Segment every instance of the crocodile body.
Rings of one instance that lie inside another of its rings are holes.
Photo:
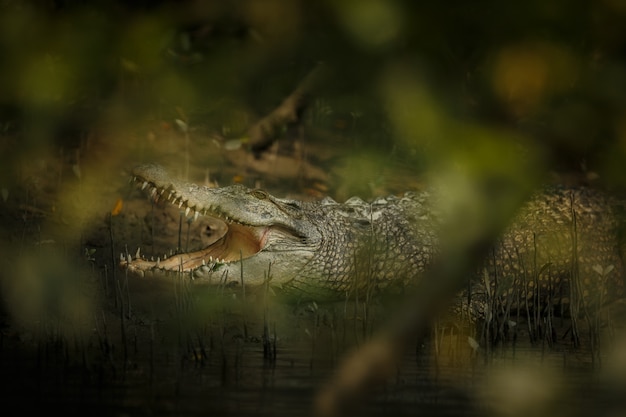
[[[121,266],[140,274],[181,273],[199,283],[243,282],[247,286],[261,286],[267,282],[275,288],[305,298],[344,298],[355,291],[379,292],[400,290],[413,284],[434,260],[440,249],[440,230],[445,218],[435,203],[437,199],[430,192],[408,193],[401,197],[381,198],[369,203],[354,198],[340,204],[328,198],[317,202],[305,202],[276,198],[260,190],[254,190],[238,185],[221,188],[209,188],[179,181],[170,177],[159,166],[147,165],[134,169],[134,180],[155,199],[177,205],[191,219],[206,215],[219,219],[225,225],[213,244],[199,251],[150,261],[141,258],[123,257]],[[519,213],[492,249],[482,268],[473,278],[472,291],[488,298],[492,308],[510,308],[514,301],[518,306],[528,305],[528,301],[563,305],[573,300],[582,300],[589,306],[601,304],[610,297],[621,293],[623,271],[617,235],[618,225],[610,199],[601,193],[587,188],[552,188],[536,195],[521,208]]]

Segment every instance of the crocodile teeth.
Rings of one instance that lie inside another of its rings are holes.
[[[168,196],[167,199],[169,201],[171,200],[173,193],[174,195],[173,191],[170,191]]]
[[[140,247],[138,247],[135,255],[135,258],[138,259],[140,258]]]
[[[130,264],[132,261],[132,257],[129,253],[127,256],[127,262]]]
[[[153,197],[156,195],[157,189],[156,187],[152,187],[150,192],[150,196]]]
[[[144,181],[141,187],[141,190],[143,190],[147,187],[148,183],[147,181]]]
[[[155,266],[156,268],[160,268],[160,257],[157,257],[156,263]]]
[[[185,212],[185,216],[188,217],[190,210],[190,208],[188,207],[186,207]]]
[[[123,253],[120,253],[120,260],[121,262],[125,261],[125,258]]]
[[[183,202],[182,197],[178,205],[179,210],[182,206],[183,204]]]
[[[194,219],[193,219],[194,221],[197,220],[198,216],[199,218],[199,213],[200,212],[196,211],[194,213]]]

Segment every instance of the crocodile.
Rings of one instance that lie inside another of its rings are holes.
[[[318,299],[340,299],[357,292],[377,293],[402,291],[412,286],[434,261],[441,249],[441,228],[447,216],[437,203],[437,193],[430,190],[380,198],[367,202],[355,197],[340,204],[330,198],[310,202],[279,198],[259,189],[250,189],[242,185],[212,188],[184,182],[171,177],[158,165],[145,165],[133,169],[133,180],[157,202],[167,202],[178,207],[190,221],[202,216],[212,217],[222,227],[214,227],[213,243],[197,251],[148,260],[139,256],[122,255],[121,266],[139,275],[183,275],[200,284],[234,283],[257,288],[267,285],[303,298]],[[582,301],[588,306],[598,306],[623,291],[623,270],[618,236],[619,224],[612,199],[600,191],[589,188],[553,187],[537,193],[524,204],[500,238],[495,242],[481,268],[471,279],[470,292],[482,295],[482,308],[490,302],[491,308],[511,308],[513,299],[518,306],[547,302],[561,306]]]

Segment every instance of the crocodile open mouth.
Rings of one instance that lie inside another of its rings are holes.
[[[121,265],[134,272],[143,272],[156,269],[175,272],[188,272],[201,268],[209,270],[213,270],[221,264],[240,261],[255,255],[265,247],[272,227],[247,225],[211,209],[190,207],[187,201],[181,198],[172,187],[161,187],[140,177],[134,177],[134,182],[143,190],[148,190],[152,200],[156,203],[166,201],[180,210],[181,214],[191,222],[201,216],[206,216],[208,220],[202,231],[203,248],[195,251],[164,256],[149,260],[141,256],[139,248],[134,257],[128,254],[121,256]]]

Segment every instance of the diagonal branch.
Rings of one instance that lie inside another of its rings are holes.
[[[319,83],[325,71],[324,65],[320,63],[314,68],[309,73],[289,96],[284,99],[280,105],[267,115],[258,121],[247,130],[247,134],[252,151],[257,151],[264,150],[272,144],[278,135],[284,125],[298,122],[303,110],[307,106],[312,89]]]

